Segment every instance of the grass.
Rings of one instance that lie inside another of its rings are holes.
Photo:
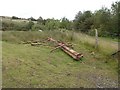
[[[75,43],[84,45],[88,47],[94,48],[95,44],[95,37],[89,36],[85,34],[81,33],[79,33],[75,32],[73,33],[75,34],[71,34],[74,32],[66,32],[54,31],[45,31],[41,33],[41,32],[34,31],[32,32],[28,31],[30,32],[16,31],[7,31],[3,33],[3,40],[6,41],[21,43],[19,42],[23,41],[36,40],[37,38],[37,40],[41,39],[45,39],[47,37],[52,37],[56,39],[57,40],[61,40],[67,42]],[[100,51],[105,54],[109,54],[114,52],[118,50],[118,42],[116,42],[116,41],[99,37],[98,40],[99,46],[98,46]]]
[[[72,35],[69,31],[68,33],[64,32],[65,33],[59,32],[53,32],[55,33],[48,31],[50,32],[42,32],[44,33],[36,32],[3,32],[3,41],[2,45],[3,50],[2,54],[3,64],[2,62],[3,70],[2,76],[3,80],[3,88],[5,87],[9,88],[13,87],[14,88],[44,88],[77,88],[81,87],[88,88],[105,87],[103,88],[117,87],[118,83],[118,67],[117,65],[118,63],[116,59],[108,56],[111,53],[104,50],[98,51],[93,48],[94,46],[94,37],[92,37],[82,34],[75,33],[75,35],[71,41],[71,35]],[[56,40],[60,39],[64,41],[68,41],[74,43],[74,49],[79,52],[83,53],[84,57],[81,61],[75,61],[65,53],[59,49],[55,51],[52,53],[50,53],[51,47],[41,46],[36,47],[26,44],[22,44],[19,42],[35,39],[43,39],[48,36],[54,37]],[[104,44],[99,44],[103,49],[111,50],[111,52],[114,52],[117,48],[116,44],[112,43],[114,41],[104,41],[104,40],[100,38],[100,42],[104,42]],[[91,55],[90,51],[93,51],[94,49],[95,55]],[[110,49],[110,45],[114,45],[114,47]],[[108,47],[106,43],[110,44]],[[103,48],[102,45],[104,46]]]

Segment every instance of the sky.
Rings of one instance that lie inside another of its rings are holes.
[[[62,17],[66,17],[70,20],[73,20],[76,14],[80,11],[82,11],[82,12],[87,10],[91,10],[93,12],[96,10],[98,10],[102,8],[102,7],[106,7],[110,9],[112,3],[118,1],[116,0],[0,0],[0,16],[15,16],[23,18],[28,18],[32,16],[33,17],[36,19],[40,17],[38,16],[42,16],[45,19],[50,18],[61,19]]]

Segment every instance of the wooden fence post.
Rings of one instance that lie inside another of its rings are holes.
[[[98,32],[96,28],[95,30],[95,48],[99,47],[98,46]]]

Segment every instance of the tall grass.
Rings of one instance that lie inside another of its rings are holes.
[[[96,50],[98,50],[105,53],[109,53],[109,54],[118,50],[118,42],[114,41],[111,39],[112,40],[107,40],[103,38],[100,38],[99,36],[98,41],[98,49]],[[75,35],[77,39],[77,40],[86,45],[94,48],[95,46],[95,37],[91,36],[81,33],[75,33]]]
[[[95,45],[95,37],[91,36],[81,33],[69,31],[62,32],[60,31],[55,30],[57,31],[46,31],[42,32],[34,31],[26,31],[28,32],[22,31],[4,31],[2,34],[2,40],[5,41],[15,42],[20,43],[22,41],[37,40],[44,39],[48,37],[51,37],[57,40],[60,40],[66,42],[71,42],[79,45],[81,44],[86,47],[88,47],[94,50],[96,49],[94,49]],[[98,41],[99,39],[98,44],[99,42],[98,47],[97,51],[98,49],[100,53],[101,51],[104,54],[110,54],[118,50],[118,42],[114,41],[111,39],[112,40],[107,40],[103,38],[100,38],[99,36]]]

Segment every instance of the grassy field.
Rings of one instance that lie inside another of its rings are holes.
[[[29,88],[27,87],[36,88],[77,88],[82,87],[87,88],[106,87],[110,88],[111,87],[118,87],[118,63],[117,58],[111,57],[111,54],[116,51],[117,51],[118,47],[117,42],[115,41],[102,38],[99,38],[99,45],[98,50],[94,49],[94,37],[79,33],[76,33],[72,34],[72,32],[52,32],[50,31],[48,32],[3,32],[2,49],[2,58],[3,62],[2,65],[2,69],[3,87],[8,88],[12,87],[15,88]],[[23,41],[36,40],[40,39],[43,40],[49,36],[50,36],[57,40],[62,40],[62,41],[74,43],[74,49],[78,52],[83,53],[84,57],[82,60],[78,61],[73,60],[72,58],[65,53],[59,49],[51,53],[50,52],[53,48],[54,47],[39,46],[35,47],[28,44],[22,44]],[[91,55],[91,51],[95,51],[95,55]]]

